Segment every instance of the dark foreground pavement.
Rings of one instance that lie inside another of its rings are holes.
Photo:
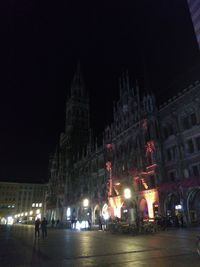
[[[151,235],[132,236],[124,235],[116,235],[100,231],[81,231],[83,232],[59,229],[49,229],[47,238],[43,240],[42,238],[34,240],[34,228],[30,226],[17,225],[12,227],[0,226],[0,267],[27,267],[31,266],[38,267],[65,267],[70,266],[83,267],[93,267],[97,266],[102,267],[112,266],[121,267],[128,267],[132,266],[137,267],[143,266],[150,267],[152,266],[157,267],[183,267],[185,266],[200,267],[200,257],[197,255],[195,245],[196,237],[200,232],[200,228],[192,229],[184,229],[172,230]]]

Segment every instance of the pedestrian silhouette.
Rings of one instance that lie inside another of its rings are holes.
[[[56,227],[59,227],[59,224],[60,222],[58,218],[56,222]]]
[[[102,219],[100,215],[98,219],[99,226],[99,230],[102,230]]]
[[[41,223],[42,236],[44,240],[44,237],[47,237],[47,221],[45,217],[44,217]]]
[[[182,228],[184,225],[184,221],[182,213],[180,216],[180,222]]]
[[[52,218],[51,222],[52,228],[54,228],[55,222],[54,218]]]
[[[40,219],[38,218],[35,222],[35,238],[38,237],[39,239],[40,235]]]

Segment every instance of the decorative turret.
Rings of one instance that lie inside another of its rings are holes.
[[[71,96],[74,97],[82,97],[87,96],[84,83],[82,73],[81,74],[80,61],[77,66],[76,72],[75,72],[73,80],[71,86]]]
[[[155,97],[153,93],[147,93],[143,98],[143,107],[145,112],[147,113],[151,113],[155,111],[156,110]]]

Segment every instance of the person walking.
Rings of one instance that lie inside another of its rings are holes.
[[[40,235],[40,220],[38,217],[35,222],[35,238],[38,237],[39,239]]]
[[[44,217],[41,223],[42,236],[44,240],[44,237],[47,237],[47,221],[45,217]]]
[[[102,218],[99,214],[98,220],[99,226],[99,230],[102,230]]]
[[[56,224],[56,228],[59,228],[60,221],[61,220],[57,219]]]
[[[55,222],[54,218],[52,218],[51,223],[52,228],[54,228]]]

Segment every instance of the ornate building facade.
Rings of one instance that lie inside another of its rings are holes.
[[[200,222],[200,205],[199,207],[200,199],[200,86],[199,82],[195,82],[194,84],[183,90],[183,92],[175,96],[162,106],[161,105],[159,113],[160,117],[160,125],[162,133],[163,166],[163,174],[162,183],[159,188],[160,192],[160,200],[162,204],[162,212],[167,215],[173,215],[177,212],[183,213],[186,222],[190,224],[191,223]]]
[[[89,99],[79,67],[78,67],[71,86],[71,95],[66,104],[66,121],[65,132],[61,134],[59,143],[50,163],[50,175],[47,199],[47,210],[49,219],[54,218],[64,222],[75,219],[79,221],[86,220],[97,223],[99,216],[110,217],[119,217],[132,223],[136,223],[140,218],[148,218],[152,219],[161,214],[164,216],[173,217],[178,214],[184,215],[185,224],[200,221],[200,210],[199,206],[200,194],[200,83],[196,83],[175,96],[162,106],[157,108],[155,97],[151,92],[141,95],[137,82],[133,89],[130,85],[128,74],[124,75],[119,83],[120,96],[119,101],[113,106],[113,121],[104,131],[101,144],[94,138],[89,122]],[[87,208],[83,203],[84,198],[88,200]]]
[[[105,202],[106,190],[106,180],[107,182],[106,172],[104,164],[104,159],[103,146],[98,147],[97,143],[92,134],[89,121],[89,99],[80,70],[80,66],[78,66],[71,87],[71,94],[66,104],[66,111],[65,132],[60,135],[60,141],[54,154],[50,161],[50,176],[47,200],[47,214],[49,219],[56,218],[62,221],[66,221],[73,216],[75,218],[96,221],[102,209],[101,204]],[[86,198],[90,200],[90,204],[87,208],[83,207],[83,200]]]

